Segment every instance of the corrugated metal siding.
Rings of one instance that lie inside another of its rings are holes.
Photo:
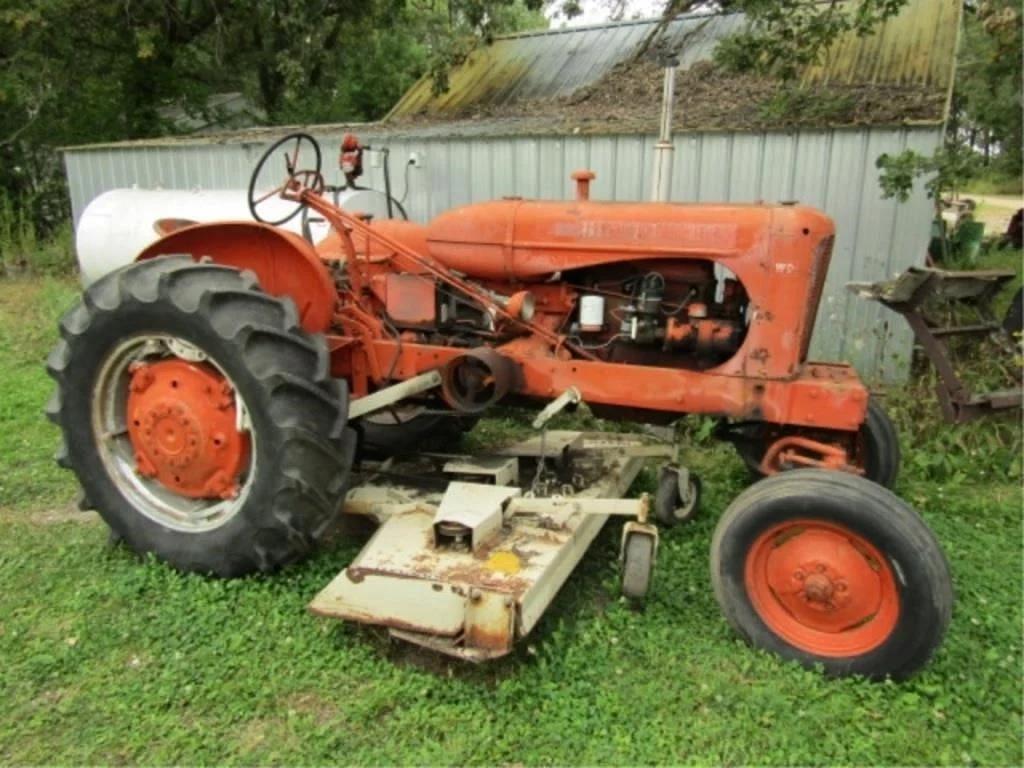
[[[495,107],[518,101],[564,97],[599,80],[619,63],[629,58],[656,23],[654,19],[542,32],[497,38],[492,44],[478,50],[449,74],[449,91],[435,96],[428,76],[411,88],[393,109],[391,116],[453,113],[484,106]],[[920,85],[944,95],[949,86],[956,46],[961,0],[913,0],[871,35],[847,34],[840,38],[820,63],[807,69],[802,78],[805,83]],[[717,41],[740,30],[746,22],[741,14],[684,16],[671,24],[666,36],[679,51],[683,69],[709,59]]]
[[[674,163],[673,200],[701,202],[734,202],[796,200],[819,207],[835,218],[838,236],[811,352],[822,360],[851,360],[865,376],[898,379],[903,375],[912,339],[902,320],[873,304],[853,297],[843,288],[849,280],[878,280],[922,261],[929,234],[931,205],[920,187],[905,205],[881,198],[874,164],[878,154],[911,148],[929,154],[941,139],[938,127],[901,129],[839,130],[784,133],[708,133],[677,136]],[[453,206],[512,195],[558,200],[571,195],[570,171],[587,166],[599,175],[593,187],[594,199],[633,200],[649,198],[654,138],[644,136],[579,136],[484,139],[390,140],[394,193],[404,198],[412,218],[423,221]],[[105,190],[136,185],[146,188],[244,188],[263,147],[260,143],[172,147],[132,147],[67,152],[65,156],[75,222],[89,201]],[[366,185],[383,188],[382,169],[367,166]],[[424,168],[406,168],[405,161],[414,150],[424,156]],[[338,135],[317,135],[326,147],[337,145]],[[367,143],[378,143],[373,135],[365,135]]]

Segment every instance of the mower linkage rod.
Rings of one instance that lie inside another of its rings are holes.
[[[566,337],[553,332],[538,323],[522,319],[509,312],[479,287],[454,275],[448,268],[438,265],[418,254],[408,247],[380,233],[359,218],[334,205],[316,192],[307,188],[303,188],[297,192],[290,189],[282,192],[282,197],[297,199],[324,216],[346,241],[346,250],[350,259],[354,261],[355,249],[350,237],[353,231],[375,241],[395,255],[427,271],[437,278],[469,296],[491,312],[549,341],[555,348],[566,347],[584,359],[597,360],[595,356],[569,341]]]

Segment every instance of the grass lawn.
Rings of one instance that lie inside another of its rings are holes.
[[[640,613],[618,599],[617,525],[609,525],[531,637],[508,659],[480,668],[451,662],[405,647],[380,632],[310,617],[305,604],[357,553],[359,543],[337,543],[308,562],[276,575],[228,582],[185,575],[108,545],[106,530],[95,515],[74,510],[75,483],[50,460],[58,437],[41,413],[51,389],[42,362],[55,337],[55,319],[77,291],[72,281],[20,279],[0,284],[0,764],[198,763],[607,764],[669,763],[1022,764],[1022,589],[1021,432],[1015,416],[957,428],[937,424],[935,401],[921,391],[890,392],[887,398],[902,431],[905,468],[897,490],[921,511],[944,545],[954,573],[957,601],[950,634],[931,665],[906,684],[830,679],[742,645],[721,618],[710,587],[706,553],[717,517],[749,480],[730,448],[701,440],[701,422],[694,423],[687,459],[705,480],[704,512],[699,522],[665,533],[652,599]],[[495,419],[481,424],[475,441],[508,433],[510,424]],[[638,484],[651,488],[653,472]]]

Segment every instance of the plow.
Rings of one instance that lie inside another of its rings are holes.
[[[952,585],[943,552],[920,516],[890,490],[898,475],[901,450],[893,424],[850,365],[807,359],[835,233],[827,215],[805,206],[597,202],[589,199],[594,173],[574,172],[575,199],[564,201],[499,200],[453,209],[424,224],[374,216],[336,204],[325,184],[320,146],[306,134],[291,134],[269,148],[257,164],[247,191],[251,220],[160,219],[154,240],[122,265],[112,257],[60,322],[61,339],[47,363],[58,387],[47,411],[63,432],[58,461],[77,475],[85,501],[133,551],[154,554],[177,569],[225,577],[272,571],[308,556],[346,513],[370,518],[379,527],[364,549],[310,604],[312,613],[385,627],[399,638],[473,662],[504,656],[531,631],[605,523],[622,518],[620,564],[625,597],[640,603],[651,588],[661,529],[691,520],[699,508],[700,482],[678,459],[678,446],[653,443],[647,436],[548,430],[551,417],[584,404],[601,419],[667,425],[690,413],[711,416],[758,480],[723,513],[712,541],[709,583],[730,625],[751,644],[835,674],[905,677],[923,666],[941,643],[952,612]],[[536,410],[534,438],[494,451],[465,454],[458,439],[498,404]],[[650,461],[659,463],[657,493],[629,499],[631,481]],[[299,213],[327,228],[318,242],[285,228]],[[347,138],[342,157],[350,175],[358,172],[358,142]]]

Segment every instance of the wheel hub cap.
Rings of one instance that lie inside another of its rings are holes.
[[[817,655],[838,657],[862,654],[882,644],[895,627],[899,612],[899,598],[891,567],[878,550],[867,540],[844,527],[829,522],[807,520],[790,522],[774,527],[757,538],[748,555],[745,570],[746,587],[754,608],[771,630],[793,645]]]
[[[135,452],[136,470],[142,476],[154,479],[175,492],[190,498],[234,498],[238,493],[240,475],[247,462],[249,447],[248,436],[238,429],[238,412],[233,389],[223,376],[207,364],[173,359],[132,366],[127,409],[129,435]]]
[[[803,591],[805,600],[823,608],[828,608],[831,602],[831,598],[834,592],[834,587],[832,582],[827,576],[820,574],[814,574],[806,579]]]

